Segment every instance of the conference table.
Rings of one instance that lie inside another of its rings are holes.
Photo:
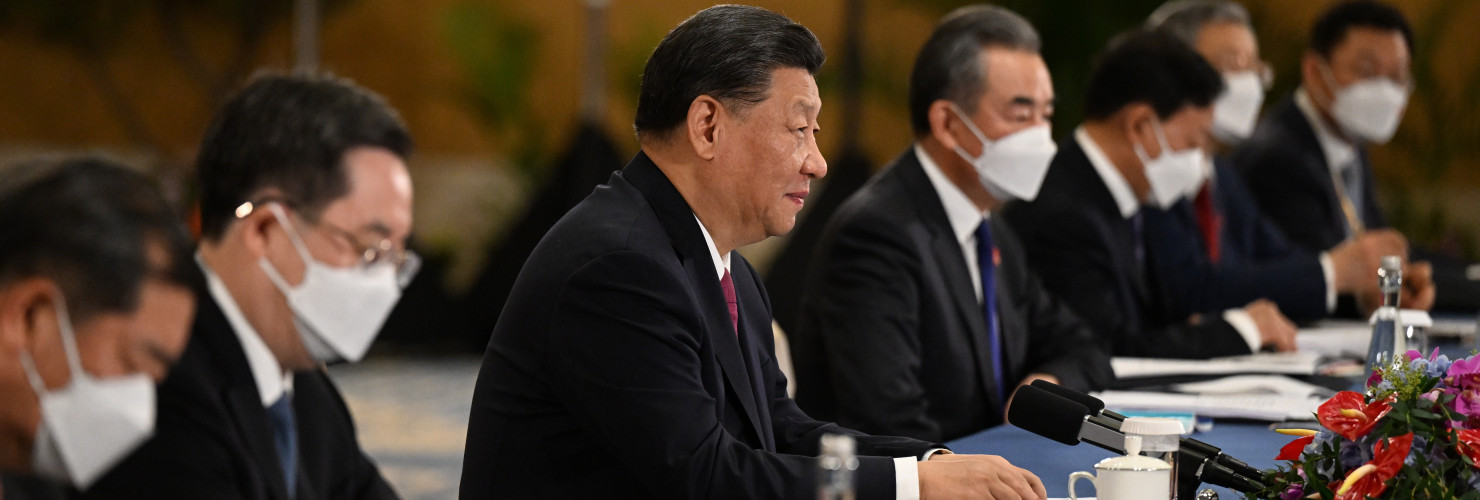
[[[1068,498],[1067,482],[1069,474],[1075,471],[1094,472],[1093,465],[1102,459],[1115,456],[1110,452],[1089,444],[1070,446],[1037,435],[1011,425],[1003,425],[947,443],[952,450],[958,453],[999,455],[1015,465],[1033,472],[1042,480],[1050,498]],[[1279,448],[1295,438],[1273,432],[1268,422],[1217,421],[1208,432],[1195,433],[1191,437],[1221,448],[1225,454],[1241,460],[1259,469],[1268,469],[1276,466],[1275,456],[1279,453]],[[1226,488],[1203,485],[1218,492],[1221,500],[1243,498],[1239,494]],[[1092,497],[1094,490],[1089,481],[1080,481],[1077,494]]]
[[[1077,471],[1094,472],[1094,464],[1115,454],[1090,444],[1068,446],[1011,425],[1006,424],[946,443],[956,453],[999,455],[1016,465],[1034,473],[1042,480],[1050,498],[1068,498],[1068,474]],[[1263,421],[1235,420],[1216,420],[1208,431],[1194,433],[1190,437],[1221,448],[1224,453],[1262,470],[1276,468],[1279,449],[1296,438],[1274,432],[1272,428],[1282,426]],[[1435,341],[1441,353],[1456,359],[1467,357],[1476,346],[1473,340]],[[1229,489],[1205,484],[1201,488],[1209,488],[1218,493],[1221,500],[1240,499],[1242,495]],[[1076,493],[1085,496],[1093,496],[1093,485],[1081,480]],[[1363,379],[1349,379],[1349,389],[1359,390]],[[1463,321],[1474,321],[1474,317],[1464,317]],[[1300,425],[1309,426],[1315,422],[1301,422]],[[1330,380],[1320,384],[1331,386]]]

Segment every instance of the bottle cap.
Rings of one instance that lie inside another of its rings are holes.
[[[1400,270],[1402,266],[1402,257],[1395,255],[1388,255],[1386,256],[1382,256],[1380,260],[1380,267],[1383,269]]]
[[[1183,432],[1182,424],[1179,420],[1168,418],[1142,417],[1129,417],[1122,422],[1121,431],[1126,435],[1155,436],[1176,435],[1180,436]]]

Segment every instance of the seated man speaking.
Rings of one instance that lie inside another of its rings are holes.
[[[727,5],[706,9],[680,24],[656,47],[644,70],[635,126],[642,152],[551,228],[525,264],[492,335],[473,397],[461,487],[461,498],[812,498],[819,438],[825,434],[849,434],[857,440],[856,498],[1044,498],[1039,479],[997,457],[931,454],[938,445],[912,439],[870,436],[807,417],[788,396],[773,353],[770,304],[756,272],[734,249],[791,230],[812,182],[827,172],[815,140],[821,103],[813,76],[825,58],[813,33],[785,17],[759,8]]]

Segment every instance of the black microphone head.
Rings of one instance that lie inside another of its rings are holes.
[[[1103,401],[1088,394],[1040,379],[1032,381],[1031,385],[1047,391],[1058,396],[1074,401],[1083,405],[1090,410],[1091,414],[1099,414],[1104,409],[1105,405]]]
[[[1013,397],[1008,413],[1008,421],[1014,425],[1038,435],[1069,445],[1077,445],[1080,441],[1079,437],[1085,418],[1090,415],[1089,409],[1082,404],[1059,396],[1040,388],[1029,385],[1019,387]]]

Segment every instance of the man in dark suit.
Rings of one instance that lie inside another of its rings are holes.
[[[254,80],[224,106],[208,130],[196,161],[201,188],[202,239],[197,259],[206,276],[190,342],[179,364],[159,388],[159,425],[154,437],[86,494],[96,498],[327,499],[372,499],[397,497],[357,443],[352,417],[323,368],[325,362],[360,359],[416,264],[402,245],[411,228],[411,182],[404,162],[412,142],[398,116],[377,95],[334,77],[265,75]]]
[[[1225,0],[1175,0],[1164,5],[1152,14],[1147,25],[1167,32],[1192,47],[1222,74],[1226,91],[1215,101],[1208,177],[1194,192],[1168,209],[1144,207],[1146,246],[1158,280],[1168,289],[1169,311],[1179,315],[1214,314],[1264,297],[1276,303],[1284,314],[1298,321],[1318,320],[1334,312],[1338,294],[1378,294],[1372,275],[1381,255],[1403,251],[1403,237],[1390,230],[1371,231],[1320,253],[1290,243],[1279,228],[1263,214],[1222,152],[1248,137],[1254,127],[1267,85],[1274,75],[1261,59],[1248,13],[1240,4]]]
[[[1039,53],[1039,36],[1025,19],[999,6],[966,6],[944,17],[920,52],[912,73],[911,112],[917,143],[847,201],[829,223],[811,265],[801,327],[792,338],[799,404],[811,414],[863,431],[941,441],[954,439],[1002,423],[1008,397],[1017,385],[1041,378],[1080,390],[1098,389],[1113,377],[1106,357],[1094,341],[1092,331],[1048,293],[1027,266],[1020,242],[993,211],[1014,197],[1032,198],[1055,150],[1047,127],[1053,104],[1052,81]],[[1011,157],[993,153],[1015,143],[1024,154]]]
[[[858,466],[854,474],[858,498],[946,497],[1044,498],[1042,486],[1034,476],[995,457],[930,454],[939,445],[907,438],[870,436],[807,417],[788,396],[773,353],[770,304],[756,272],[734,249],[790,230],[810,187],[827,169],[815,140],[821,103],[813,76],[824,59],[819,42],[807,29],[778,14],[754,7],[718,6],[701,11],[672,30],[655,49],[644,70],[635,126],[642,152],[553,227],[526,261],[492,336],[475,388],[461,486],[462,498],[528,497],[709,498],[814,498],[819,438],[826,434],[850,435],[857,441]]]
[[[1294,243],[1310,251],[1324,251],[1388,225],[1378,205],[1366,144],[1384,144],[1397,129],[1410,91],[1411,30],[1401,13],[1391,6],[1369,1],[1354,1],[1336,5],[1323,14],[1312,29],[1310,46],[1301,62],[1302,84],[1293,95],[1276,105],[1250,136],[1230,156],[1257,203]],[[1433,273],[1427,263],[1417,263],[1406,270],[1404,307],[1426,309],[1434,303],[1435,295],[1431,276],[1445,281],[1439,287],[1458,292],[1450,299],[1462,299],[1475,286],[1463,277],[1463,268],[1456,263]],[[1366,276],[1375,276],[1375,267],[1367,267]],[[1369,300],[1364,305],[1367,310],[1376,306]]]
[[[185,348],[199,274],[191,262],[189,237],[149,178],[127,167],[96,159],[35,160],[0,168],[0,274],[0,473],[6,474],[3,496],[8,499],[60,498],[67,486],[85,489],[154,431],[154,387]]]
[[[1197,358],[1248,353],[1263,347],[1294,350],[1294,327],[1271,302],[1261,301],[1214,316],[1192,318],[1168,312],[1165,287],[1155,279],[1142,238],[1141,205],[1168,206],[1201,180],[1202,152],[1212,120],[1211,103],[1222,90],[1222,79],[1195,51],[1165,33],[1141,30],[1114,39],[1092,71],[1086,105],[1086,121],[1056,154],[1036,200],[1007,206],[1004,216],[1022,238],[1030,263],[1050,290],[1066,301],[1101,334],[1102,342],[1117,355]]]

